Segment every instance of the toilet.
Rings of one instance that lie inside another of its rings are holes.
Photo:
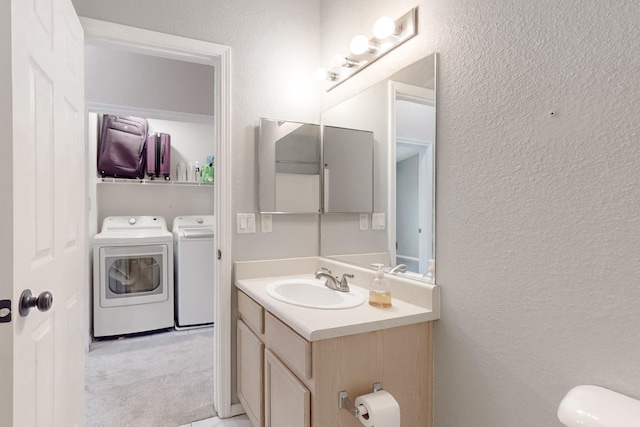
[[[619,393],[600,387],[592,385],[580,385],[570,390],[561,402],[558,411],[558,418],[566,427],[636,427],[640,425],[640,401]]]

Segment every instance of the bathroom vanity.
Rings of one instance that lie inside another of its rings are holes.
[[[344,389],[352,402],[358,396],[371,393],[373,384],[379,382],[386,391],[392,394],[399,404],[403,426],[432,426],[433,339],[433,321],[439,317],[437,286],[433,285],[433,299],[437,307],[424,307],[395,298],[391,309],[376,309],[365,302],[357,307],[333,310],[310,308],[289,304],[275,299],[267,293],[267,286],[277,280],[295,278],[312,278],[313,274],[244,279],[236,280],[238,308],[237,339],[238,396],[255,427],[356,427],[362,425],[351,413],[338,407],[338,394]],[[369,280],[370,271],[356,271],[356,280]],[[367,293],[366,289],[350,283],[354,292]]]

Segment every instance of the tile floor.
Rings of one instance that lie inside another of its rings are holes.
[[[246,415],[241,415],[232,418],[222,419],[215,417],[199,421],[193,422],[191,424],[187,424],[177,427],[253,427],[251,423]]]

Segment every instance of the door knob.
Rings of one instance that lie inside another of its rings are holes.
[[[22,317],[26,317],[29,313],[31,308],[37,307],[39,311],[44,312],[48,311],[52,307],[53,303],[53,296],[50,292],[46,291],[42,292],[37,296],[33,296],[30,289],[27,289],[22,292],[20,299],[19,308],[19,313]]]

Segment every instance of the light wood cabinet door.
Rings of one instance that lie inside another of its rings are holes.
[[[263,362],[264,344],[240,319],[237,323],[237,389],[238,397],[254,427],[264,427],[263,412],[263,379],[264,367]]]
[[[269,349],[265,349],[265,427],[310,427],[310,392]]]

